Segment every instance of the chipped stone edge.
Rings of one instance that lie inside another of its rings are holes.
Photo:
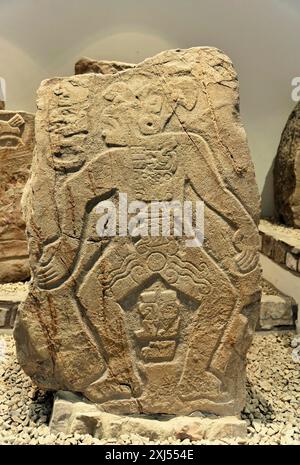
[[[288,270],[300,277],[300,245],[298,240],[293,240],[282,233],[276,233],[276,226],[271,223],[264,220],[259,226],[261,253]]]
[[[190,439],[192,442],[204,439],[211,440],[227,438],[245,438],[247,434],[247,423],[239,418],[234,416],[219,417],[191,416],[178,416],[180,417],[161,415],[150,416],[146,415],[116,415],[101,411],[96,405],[77,395],[67,391],[58,391],[55,397],[49,426],[52,433],[62,432],[66,434],[88,434],[99,439],[119,439],[125,435],[136,434],[153,441]]]

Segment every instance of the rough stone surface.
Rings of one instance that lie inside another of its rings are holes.
[[[58,392],[54,401],[53,411],[50,422],[50,431],[56,433],[62,432],[66,434],[88,434],[96,438],[109,440],[114,439],[119,440],[123,435],[128,433],[141,436],[157,442],[165,440],[188,439],[194,441],[206,439],[211,440],[229,438],[245,437],[247,433],[247,426],[246,422],[235,417],[224,417],[215,419],[193,416],[194,417],[153,418],[130,416],[120,416],[102,412],[93,404],[86,402],[78,396],[73,395],[67,392]]]
[[[262,295],[259,318],[257,324],[257,330],[272,330],[277,328],[286,329],[294,329],[297,320],[298,306],[294,299],[278,290],[275,286],[265,279],[262,279]]]
[[[265,219],[262,219],[259,224],[259,231],[267,236],[272,237],[276,241],[281,242],[288,246],[290,250],[295,249],[300,249],[300,230],[295,228],[288,227],[284,225],[278,224]]]
[[[221,415],[237,415],[245,404],[245,358],[257,320],[260,296],[259,239],[257,225],[259,218],[259,197],[245,135],[238,112],[238,81],[230,60],[221,52],[210,47],[164,52],[122,73],[103,75],[92,74],[46,80],[39,89],[35,154],[31,178],[25,190],[24,201],[33,277],[28,298],[20,310],[15,328],[18,357],[23,368],[40,387],[78,392],[100,405],[102,410],[113,414],[131,413],[188,415],[198,410]],[[187,247],[185,237],[99,237],[96,232],[98,202],[110,199],[117,204],[119,192],[127,193],[129,201],[205,200],[205,241],[203,247]]]
[[[288,120],[282,134],[275,161],[274,168],[274,193],[276,213],[277,219],[281,222],[289,226],[300,228],[300,149],[300,103],[297,103]]]
[[[271,236],[264,234],[262,237],[262,250],[263,254],[273,259],[274,255],[274,238]]]
[[[21,302],[25,301],[28,291],[27,285],[22,283],[18,283],[14,284],[0,284],[0,333],[4,329],[12,329],[14,325],[15,318],[17,313],[17,310]]]
[[[95,60],[85,57],[83,57],[76,62],[75,67],[75,74],[97,73],[98,74],[111,74],[115,73],[131,68],[135,67],[137,65],[120,62],[114,61],[105,61]]]
[[[260,329],[264,329],[268,330],[276,327],[283,326],[294,326],[295,324],[292,299],[287,299],[282,296],[274,295],[270,295],[262,294],[259,323]]]
[[[283,242],[279,241],[274,241],[273,246],[274,247],[273,252],[273,258],[275,262],[281,265],[285,265],[287,257],[287,248],[285,244]]]
[[[298,271],[298,257],[297,257],[292,254],[288,252],[286,256],[286,266],[293,271]]]
[[[300,230],[271,222],[267,220],[261,220],[259,226],[261,241],[261,252],[268,257],[280,265],[296,273],[300,273]]]
[[[23,189],[28,178],[30,167],[32,160],[34,141],[34,115],[23,112],[16,112],[0,111],[0,282],[14,282],[27,279],[30,275],[27,243],[25,235],[25,224],[21,212],[20,202]]]

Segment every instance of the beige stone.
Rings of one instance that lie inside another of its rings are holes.
[[[31,176],[23,200],[29,238],[30,256],[33,277],[28,298],[18,314],[15,335],[19,361],[26,372],[41,387],[79,392],[100,406],[102,411],[119,414],[164,414],[189,415],[194,412],[206,412],[221,415],[237,415],[245,403],[245,357],[257,321],[260,296],[259,238],[257,226],[259,218],[259,198],[245,133],[240,121],[237,76],[229,59],[217,49],[205,47],[164,52],[122,72],[104,75],[90,74],[44,80],[38,94],[38,110],[36,118],[36,147]],[[118,206],[119,193],[126,193],[129,201],[168,201],[204,201],[205,240],[203,247],[189,247],[186,238],[171,233],[164,237],[143,236],[138,228],[136,236],[99,237],[96,227],[100,219],[106,223],[99,213],[99,202],[109,200]]]
[[[156,418],[142,415],[140,418],[136,417],[120,416],[102,412],[93,404],[87,402],[77,396],[64,392],[59,392],[55,399],[52,414],[50,421],[50,428],[53,433],[76,434],[88,434],[99,439],[106,440],[120,440],[124,434],[137,435],[152,441],[177,440],[189,439],[191,441],[225,439],[246,437],[247,429],[246,422],[236,417],[211,418],[202,416],[184,417],[173,417],[156,416]]]
[[[279,264],[285,266],[296,273],[300,272],[299,266],[300,258],[299,260],[300,252],[300,230],[283,225],[272,223],[266,220],[261,220],[259,226],[260,235],[262,240],[262,244],[261,249],[262,253]]]
[[[21,212],[20,201],[23,189],[28,178],[33,153],[34,141],[34,115],[29,113],[21,112],[16,112],[0,111],[0,282],[15,282],[27,279],[30,275],[27,243],[25,235],[25,225]]]
[[[289,251],[286,255],[286,266],[290,269],[294,271],[297,271],[297,261],[298,263],[297,257],[292,254]]]
[[[76,62],[75,67],[75,74],[97,73],[98,74],[113,74],[136,66],[135,64],[131,64],[115,61],[94,60],[86,57],[83,57]]]
[[[259,231],[264,235],[272,237],[274,241],[280,241],[287,245],[289,249],[300,249],[300,230],[281,225],[265,220],[261,220],[259,224]]]
[[[274,245],[273,258],[275,262],[281,264],[285,264],[286,261],[287,247],[284,242],[274,240]]]
[[[267,256],[271,258],[273,258],[273,254],[274,248],[273,250],[274,244],[274,238],[265,234],[263,235],[262,244],[262,252]]]
[[[0,332],[5,328],[13,328],[15,319],[16,318],[17,310],[21,302],[24,302],[27,295],[27,291],[19,291],[17,290],[13,292],[8,292],[0,289]]]
[[[279,221],[289,226],[300,228],[300,137],[300,103],[297,104],[288,119],[282,134],[275,161],[274,168],[274,191],[276,214]]]
[[[289,298],[285,298],[284,296],[276,295],[270,295],[262,294],[259,323],[260,329],[269,330],[277,327],[284,326],[295,326],[295,319],[293,313],[293,308],[295,307],[295,303]]]

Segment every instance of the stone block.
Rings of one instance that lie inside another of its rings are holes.
[[[0,290],[0,329],[12,329],[15,321],[18,308],[21,302],[24,302],[27,295],[26,291],[22,292],[18,291],[14,292],[5,292]]]
[[[284,326],[293,327],[295,326],[294,309],[295,305],[293,305],[292,299],[286,298],[282,296],[276,295],[270,295],[262,294],[259,323],[260,329],[268,330],[273,329],[277,327]]]
[[[284,243],[280,241],[274,240],[273,251],[273,258],[276,263],[284,265],[286,261],[287,247]]]
[[[103,412],[95,405],[86,401],[78,396],[71,395],[65,392],[59,392],[55,399],[50,424],[51,432],[56,433],[62,432],[65,434],[88,434],[99,439],[108,440],[118,440],[125,435],[137,435],[155,442],[161,442],[165,440],[181,440],[188,439],[192,441],[197,441],[205,439],[210,441],[219,439],[246,438],[247,428],[246,422],[236,417],[211,418],[203,416],[177,417],[170,417],[162,415],[136,417],[115,415]]]
[[[273,258],[273,251],[274,241],[273,237],[265,234],[264,233],[263,238],[262,251],[264,255],[268,256],[269,258]]]
[[[287,252],[286,257],[286,265],[289,269],[297,272],[298,268],[298,262],[297,257],[292,254],[289,252]]]

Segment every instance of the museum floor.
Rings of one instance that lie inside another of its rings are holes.
[[[242,415],[248,424],[248,433],[246,439],[210,441],[195,441],[188,439],[176,442],[180,444],[300,444],[300,373],[298,363],[294,362],[291,355],[292,350],[291,343],[296,334],[292,331],[276,331],[259,332],[255,334],[252,346],[248,354],[247,381],[247,403]],[[62,433],[56,434],[51,434],[48,425],[53,399],[51,394],[42,392],[34,387],[30,379],[23,373],[16,359],[12,334],[0,334],[0,343],[6,343],[6,355],[0,369],[0,444],[104,444],[105,442],[88,435],[66,435]],[[146,438],[135,435],[123,435],[121,444],[154,444]],[[174,440],[170,441],[174,445]]]

